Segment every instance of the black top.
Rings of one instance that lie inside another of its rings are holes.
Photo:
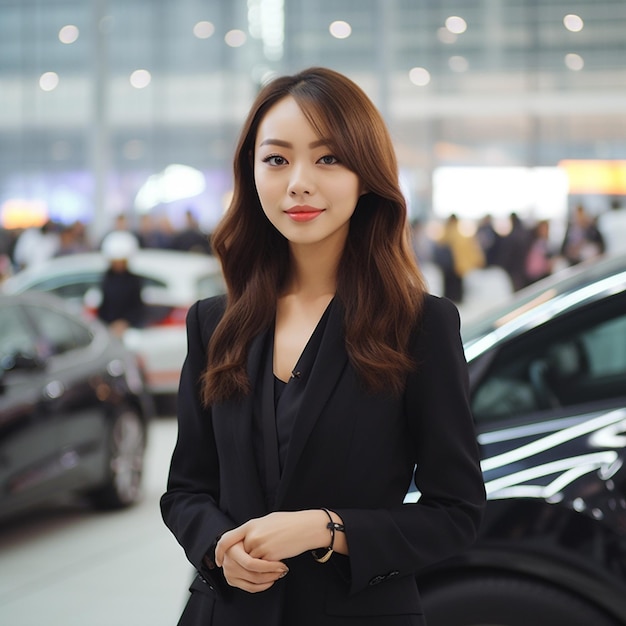
[[[322,316],[301,354],[289,380],[284,382],[273,374],[274,327],[267,331],[261,361],[261,370],[255,386],[256,399],[254,412],[255,452],[259,472],[262,477],[264,490],[269,508],[273,508],[275,495],[288,452],[290,439],[310,374],[317,356],[333,301],[331,301]]]
[[[108,269],[103,277],[101,285],[102,301],[98,311],[98,317],[107,324],[120,319],[127,321],[130,326],[141,327],[145,320],[145,307],[141,296],[142,284],[142,279],[129,271],[117,272]]]

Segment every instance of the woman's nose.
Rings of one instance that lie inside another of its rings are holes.
[[[314,189],[314,183],[309,171],[304,167],[295,167],[293,170],[288,189],[289,195],[293,197],[300,195],[309,195],[313,193]]]

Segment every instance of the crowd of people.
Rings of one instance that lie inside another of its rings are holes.
[[[443,295],[460,304],[464,297],[464,277],[474,270],[492,267],[501,267],[509,277],[513,292],[552,274],[557,268],[574,265],[602,254],[626,251],[626,208],[615,198],[607,211],[593,216],[581,203],[574,206],[563,237],[559,240],[552,237],[550,220],[524,221],[515,213],[510,214],[506,231],[496,227],[492,215],[486,215],[468,229],[466,223],[452,213],[442,225],[439,234],[432,236],[422,223],[414,223],[414,248],[419,261],[437,264],[443,276]],[[41,226],[18,231],[0,230],[0,280],[21,269],[43,262],[52,257],[100,249],[102,240],[94,243],[89,240],[85,225],[81,222],[62,224],[48,221]],[[110,231],[130,231],[137,239],[138,247],[180,250],[211,254],[210,236],[201,229],[193,210],[186,210],[183,228],[175,229],[167,216],[142,215],[133,229],[126,214],[118,214]]]
[[[77,221],[66,225],[49,219],[41,226],[14,230],[0,229],[0,278],[4,278],[19,270],[37,265],[54,257],[100,249],[104,237],[97,241],[92,241],[83,222]],[[138,247],[179,250],[210,254],[211,250],[208,234],[202,230],[193,211],[189,209],[185,212],[183,227],[175,229],[167,216],[141,215],[135,229],[126,214],[117,215],[111,228],[107,233],[120,231],[131,232],[137,240]]]
[[[420,223],[414,226],[414,249],[420,261],[433,263],[440,269],[443,280],[443,295],[460,304],[464,297],[464,278],[472,271],[484,268],[499,267],[505,271],[510,281],[512,291],[516,291],[552,274],[556,269],[577,264],[604,254],[612,254],[626,251],[626,207],[622,207],[619,201],[613,200],[608,211],[593,216],[581,203],[574,206],[562,239],[555,239],[551,232],[551,222],[544,219],[526,223],[515,212],[509,215],[507,229],[496,228],[493,217],[487,214],[478,223],[467,225],[454,214],[449,216],[436,235],[431,235]]]
[[[123,214],[117,215],[110,230],[100,239],[94,242],[90,241],[84,224],[80,222],[64,225],[49,220],[39,227],[32,227],[17,231],[0,230],[0,281],[23,269],[35,267],[55,257],[97,250],[101,251],[107,262],[107,268],[102,278],[98,300],[89,304],[99,319],[107,325],[115,335],[121,337],[129,327],[141,328],[146,321],[147,310],[142,295],[142,279],[131,271],[129,262],[139,248],[154,248],[210,254],[211,250],[208,234],[202,231],[192,210],[186,210],[184,226],[178,230],[173,228],[169,219],[162,217],[158,219],[150,215],[141,216],[137,228],[133,229],[127,216]]]

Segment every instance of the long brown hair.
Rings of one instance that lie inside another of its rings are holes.
[[[254,145],[259,124],[269,109],[285,97],[292,96],[320,137],[329,138],[333,152],[346,167],[357,174],[367,192],[359,200],[351,220],[348,238],[339,265],[336,296],[345,308],[344,333],[349,357],[366,387],[372,391],[400,391],[412,363],[407,351],[409,336],[419,314],[425,288],[409,244],[405,199],[399,187],[397,163],[390,136],[381,115],[363,91],[345,76],[325,68],[311,68],[294,75],[277,78],[262,88],[252,106],[241,132],[234,160],[234,193],[230,206],[212,236],[213,249],[221,262],[228,292],[226,310],[210,341],[208,365],[203,377],[203,401],[208,404],[248,392],[251,386],[245,369],[248,349],[253,338],[273,322],[278,297],[287,275],[289,260],[288,241],[274,228],[263,212],[254,183]]]

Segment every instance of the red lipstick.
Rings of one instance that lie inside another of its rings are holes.
[[[321,214],[325,210],[305,205],[295,205],[284,212],[293,220],[299,222],[305,222],[313,220]]]

